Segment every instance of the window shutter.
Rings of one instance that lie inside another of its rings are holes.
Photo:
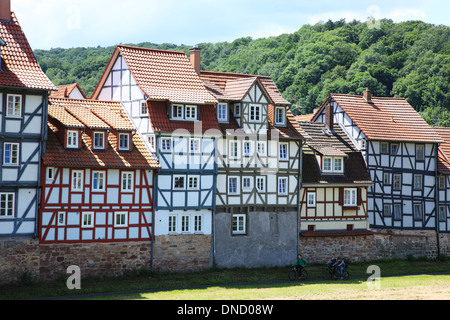
[[[341,187],[339,189],[339,205],[343,206],[344,204],[344,189],[345,188]]]
[[[358,188],[357,191],[357,204],[359,207],[362,203],[362,188]]]

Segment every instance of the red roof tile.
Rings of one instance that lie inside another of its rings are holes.
[[[443,141],[405,99],[401,98],[385,98],[373,97],[369,103],[361,96],[337,94],[331,94],[318,110],[314,116],[314,120],[321,113],[326,104],[329,99],[333,99],[345,112],[364,134],[369,139],[391,141],[421,142],[439,143]]]
[[[438,155],[438,171],[441,173],[450,174],[450,128],[437,127],[433,127],[434,131],[441,137],[444,142],[440,145]]]
[[[54,85],[45,74],[40,67],[28,42],[14,14],[15,13],[11,13],[11,21],[0,21],[0,38],[5,42],[5,46],[0,46],[1,54],[1,69],[4,70],[0,72],[0,86],[16,87],[49,90],[57,90]]]
[[[81,88],[77,83],[73,83],[75,84],[70,84],[57,86],[57,91],[53,91],[50,95],[50,98],[69,98],[71,93],[77,88],[85,99],[87,98],[85,94]]]

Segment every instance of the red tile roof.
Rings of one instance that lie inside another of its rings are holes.
[[[440,145],[438,155],[438,171],[441,173],[450,174],[450,128],[437,127],[433,127],[434,131],[441,137],[444,142]]]
[[[333,99],[345,112],[364,134],[369,139],[391,141],[420,142],[439,143],[443,141],[405,99],[401,98],[385,98],[373,97],[369,103],[361,96],[337,94],[331,94],[318,110],[314,116],[313,121],[321,113],[326,104],[329,99]]]
[[[4,70],[0,72],[0,86],[16,87],[49,90],[57,90],[54,85],[45,74],[40,67],[34,54],[14,14],[15,13],[11,13],[11,21],[0,21],[0,38],[5,42],[5,46],[0,46],[1,54],[1,69]]]
[[[102,86],[118,55],[122,55],[127,65],[141,90],[153,101],[167,101],[179,103],[206,104],[212,104],[218,102],[206,89],[203,83],[198,76],[184,52],[151,49],[118,45],[92,97],[94,99],[97,97]]]
[[[81,88],[77,83],[73,83],[75,84],[69,84],[57,86],[57,90],[59,91],[53,91],[50,96],[50,98],[69,98],[70,94],[77,88],[85,99],[87,98],[85,94]]]
[[[64,148],[63,141],[58,140],[59,132],[66,127],[71,128],[76,127],[84,129],[91,125],[97,128],[101,123],[104,129],[109,129],[113,132],[120,131],[131,131],[133,127],[130,121],[122,112],[122,107],[119,102],[103,101],[95,101],[79,99],[55,99],[49,98],[49,135],[46,147],[46,152],[43,158],[43,164],[50,166],[82,167],[119,168],[157,168],[161,167],[148,151],[138,133],[132,132],[132,147],[131,151],[119,151],[113,142],[112,137],[108,137],[108,145],[106,150],[98,150],[92,149],[92,138],[87,134],[85,130],[82,131],[82,145],[80,149],[75,149]],[[74,115],[83,116],[82,121]]]

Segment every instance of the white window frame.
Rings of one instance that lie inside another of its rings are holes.
[[[184,105],[180,104],[173,104],[172,107],[172,119],[175,120],[184,120]]]
[[[6,113],[6,117],[14,118],[18,118],[22,117],[23,102],[23,98],[22,95],[11,94],[7,94],[7,102]]]
[[[314,192],[308,192],[307,195],[307,207],[316,207],[316,193]]]
[[[228,176],[227,193],[230,195],[238,195],[239,193],[239,177],[235,176],[230,176],[229,178]],[[231,188],[234,187],[234,189]],[[233,181],[235,182],[232,182]]]
[[[235,103],[233,109],[234,107],[234,117],[238,117],[237,118],[241,117],[241,104],[239,103],[236,104]]]
[[[57,224],[58,226],[62,226],[66,225],[66,212],[62,211],[61,211],[57,213]]]
[[[82,212],[81,217],[81,228],[93,228],[94,226],[94,212]]]
[[[201,151],[201,139],[199,138],[190,138],[189,141],[189,151],[192,153],[200,153]]]
[[[114,227],[127,227],[128,225],[128,212],[124,211],[117,211],[119,212],[114,212]]]
[[[181,232],[184,233],[189,233],[190,231],[190,215],[188,214],[185,214],[181,215]]]
[[[380,145],[380,153],[383,154],[389,154],[389,143],[387,142],[381,142]]]
[[[105,149],[105,134],[104,132],[94,131],[93,136],[93,148],[96,149]]]
[[[228,122],[228,104],[226,103],[218,103],[217,108],[217,117],[219,122]]]
[[[242,177],[242,190],[244,191],[248,191],[252,189],[253,187],[253,178],[251,177]],[[248,185],[246,185],[246,180],[248,183]]]
[[[201,214],[195,214],[194,217],[194,233],[202,233],[203,231],[203,215]]]
[[[143,116],[147,116],[148,114],[147,106],[147,102],[145,101],[141,101],[140,106],[140,115]]]
[[[383,175],[383,184],[386,185],[390,185],[390,173],[386,172],[384,172]]]
[[[54,181],[55,177],[56,168],[54,167],[47,167],[46,170],[46,180],[49,181]]]
[[[288,178],[286,177],[279,177],[278,180],[278,194],[281,195],[287,195],[288,193]]]
[[[130,134],[128,133],[119,133],[119,150],[126,150],[126,151],[130,150]],[[125,145],[122,143],[125,142]]]
[[[233,235],[242,234],[246,234],[246,215],[244,214],[233,214],[232,217],[232,233]]]
[[[185,190],[186,188],[186,176],[184,175],[176,175],[174,176],[173,177],[173,190]],[[179,182],[182,181],[182,185],[179,185]]]
[[[416,144],[416,161],[424,161],[425,159],[425,145],[421,144]]]
[[[5,219],[14,218],[15,216],[15,193],[13,192],[0,192],[0,219]]]
[[[420,174],[416,174],[414,175],[413,176],[413,190],[422,190],[423,186],[423,176]]]
[[[344,162],[343,157],[324,156],[322,159],[322,171],[325,173],[343,173],[344,171]],[[340,168],[338,169],[337,163],[335,162],[339,161],[340,163]],[[328,160],[329,162],[329,167],[327,164]]]
[[[421,220],[423,217],[423,207],[421,203],[414,203],[413,206],[413,219],[416,220]]]
[[[194,121],[198,120],[198,106],[196,105],[186,105],[184,109],[184,118],[185,120]]]
[[[238,159],[240,158],[239,153],[240,155],[240,145],[238,140],[232,140],[230,141],[229,142],[229,152],[228,154],[230,159]]]
[[[152,134],[148,136],[148,141],[151,153],[152,152],[156,152],[156,136]]]
[[[169,216],[168,214],[168,232],[171,233],[177,233],[177,215],[170,214]]]
[[[393,175],[393,179],[392,186],[393,190],[401,190],[402,186],[402,175],[400,174],[395,174]]]
[[[78,148],[79,146],[79,131],[77,130],[67,130],[67,140],[66,142],[67,148]]]
[[[163,137],[162,139],[161,137],[161,151],[164,152],[171,152],[172,150],[172,138]]]
[[[346,207],[356,207],[357,205],[357,188],[345,188],[344,191],[344,201],[343,206]]]
[[[84,171],[80,170],[73,170],[71,173],[71,190],[74,192],[82,192],[84,187]]]
[[[251,156],[253,153],[253,142],[248,140],[244,140],[243,143],[243,155],[246,156]],[[248,146],[248,149],[245,147]]]
[[[103,171],[96,170],[92,172],[92,191],[95,192],[103,192],[105,191],[106,179],[106,173],[107,172]],[[95,187],[95,180],[97,180],[97,187]]]
[[[384,204],[383,207],[383,216],[386,217],[391,217],[392,215],[392,208],[391,204]]]
[[[283,107],[275,107],[275,111],[274,113],[275,121],[274,119],[275,125],[286,125],[286,109]]]
[[[444,190],[446,187],[446,176],[439,176],[439,189]]]
[[[199,189],[199,185],[200,177],[196,175],[190,175],[189,177],[188,175],[187,188],[189,190],[197,190]]]
[[[257,141],[257,151],[258,155],[262,156],[266,156],[267,154],[267,145],[266,141]]]
[[[279,160],[281,161],[285,161],[289,160],[289,144],[287,143],[279,143]]]
[[[3,146],[3,165],[10,166],[18,166],[20,163],[20,143],[5,142]],[[9,153],[10,151],[9,159],[7,159],[6,152],[7,146],[9,146]]]
[[[249,122],[261,122],[262,116],[262,106],[258,104],[250,104],[249,107]]]
[[[266,176],[258,176],[260,177],[256,177],[256,190],[259,192],[266,192]]]
[[[134,188],[134,172],[128,171],[122,171],[121,174],[121,192],[133,192]]]

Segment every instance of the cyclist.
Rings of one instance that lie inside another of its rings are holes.
[[[294,266],[299,274],[300,274],[301,270],[306,266],[307,262],[308,261],[304,258],[303,258],[301,254],[298,254],[298,258],[297,259],[293,264],[292,266]]]
[[[327,266],[330,268],[335,265],[337,261],[334,254],[332,254],[332,256],[330,260],[328,262]]]
[[[341,281],[343,278],[343,273],[344,269],[346,266],[344,259],[338,258],[338,262],[336,263],[336,267],[339,269],[341,277]]]

